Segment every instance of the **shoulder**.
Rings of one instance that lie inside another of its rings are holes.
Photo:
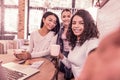
[[[48,33],[48,35],[53,36],[55,36],[55,32],[51,31]]]
[[[91,53],[91,51],[97,48],[99,44],[99,39],[95,38],[90,38],[92,39],[87,40],[85,44],[86,48],[86,52],[88,56],[88,53]]]
[[[30,35],[36,35],[38,32],[38,30],[36,30],[32,32],[31,31]]]
[[[47,40],[51,40],[56,36],[55,33],[56,32],[51,31],[45,36]]]
[[[89,41],[99,41],[99,39],[97,38],[93,38],[89,39]]]
[[[91,39],[85,41],[83,45],[86,46],[91,46],[95,44],[96,45],[100,44],[99,43],[99,39],[95,38],[91,38]]]
[[[97,38],[92,38],[88,40],[85,42],[88,44],[99,44],[99,39]]]

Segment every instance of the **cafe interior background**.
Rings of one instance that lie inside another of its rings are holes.
[[[120,4],[119,6],[120,0],[0,0],[0,53],[6,53],[10,50],[8,49],[17,49],[21,48],[28,49],[29,41],[29,37],[31,32],[35,30],[40,28],[41,18],[44,12],[48,11],[52,11],[58,15],[60,20],[61,18],[61,11],[66,8],[70,9],[71,10],[73,14],[78,10],[81,9],[85,9],[89,11],[93,17],[97,25],[100,32],[100,38],[102,38],[118,27],[120,26],[118,26],[120,23],[120,14],[119,16],[120,10]]]

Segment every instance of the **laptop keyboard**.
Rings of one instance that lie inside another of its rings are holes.
[[[26,75],[26,74],[16,71],[3,67],[4,70],[7,76],[7,80],[17,80],[22,77]]]

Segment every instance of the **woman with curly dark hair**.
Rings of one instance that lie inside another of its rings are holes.
[[[96,25],[95,24],[95,23],[92,17],[88,11],[82,9],[80,10],[79,10],[72,16],[69,27],[67,35],[68,41],[71,43],[69,43],[71,47],[71,50],[69,54],[68,53],[68,58],[67,58],[61,54],[60,53],[60,58],[63,63],[69,68],[71,68],[72,71],[75,78],[77,78],[79,75],[86,59],[89,54],[94,51],[97,47],[99,42],[98,37],[99,39],[99,33]]]

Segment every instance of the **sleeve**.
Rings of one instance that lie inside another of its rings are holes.
[[[57,39],[58,35],[58,34],[54,36],[51,41],[50,45],[55,44],[56,44]]]
[[[34,41],[33,40],[34,36],[32,32],[30,35],[30,40],[29,49],[29,53],[32,53],[34,45]]]
[[[95,54],[92,53],[92,54],[88,56],[85,62],[85,64],[82,69],[81,74],[80,72],[79,77],[78,77],[74,80],[89,80],[91,78],[91,74],[93,74],[93,70],[95,69],[96,63],[96,59],[97,59],[95,55]]]
[[[55,44],[56,44],[57,35],[56,35],[51,39],[50,44],[46,45],[48,46],[48,48],[41,51],[35,52],[37,51],[32,51],[31,54],[32,58],[41,57],[45,56],[50,55],[50,45]],[[33,45],[31,43],[31,49]],[[32,43],[32,38],[31,41]]]
[[[89,40],[87,46],[86,55],[87,55],[93,50],[97,48],[99,43],[99,40],[94,38],[94,39]]]
[[[49,49],[46,50],[37,52],[32,51],[34,52],[31,53],[32,58],[41,57],[51,54],[49,53]]]
[[[69,69],[71,68],[71,65],[67,58],[64,56],[65,57],[61,60],[65,66]]]

